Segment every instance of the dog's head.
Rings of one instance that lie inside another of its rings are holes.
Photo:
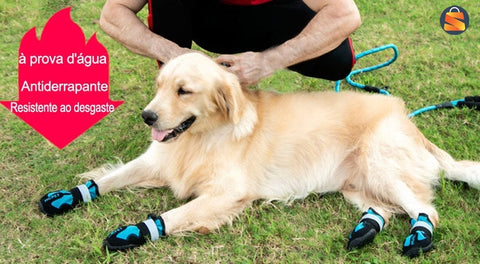
[[[192,133],[203,133],[220,126],[231,126],[234,138],[243,137],[251,132],[257,119],[256,113],[252,104],[245,96],[236,76],[206,56],[198,53],[188,53],[173,59],[163,66],[156,81],[157,90],[156,95],[141,114],[145,123],[152,127],[152,138],[160,142],[165,142],[178,137],[187,130]]]

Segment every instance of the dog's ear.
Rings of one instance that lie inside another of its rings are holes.
[[[233,73],[226,72],[223,77],[224,77],[219,83],[217,87],[217,91],[216,98],[217,104],[221,112],[227,117],[235,124],[239,123],[241,119],[247,103],[247,100],[243,92],[237,77]]]

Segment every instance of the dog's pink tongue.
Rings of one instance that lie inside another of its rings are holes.
[[[155,140],[159,142],[163,142],[162,141],[166,136],[167,135],[173,131],[172,129],[168,130],[162,131],[155,129],[152,128],[151,136],[153,140]]]

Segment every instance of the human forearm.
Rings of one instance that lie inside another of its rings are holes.
[[[315,16],[300,34],[278,46],[274,47],[263,52],[263,56],[275,70],[285,68],[296,64],[300,62],[315,58],[327,53],[335,48],[360,26],[361,22],[360,15],[353,1],[328,1],[318,12]]]
[[[126,5],[117,1],[107,1],[102,11],[100,22],[102,30],[133,52],[145,56],[164,62],[166,62],[172,58],[188,51],[188,49],[181,48],[177,44],[151,32],[148,28],[136,15],[143,5]],[[126,4],[130,4],[132,2],[127,0]]]

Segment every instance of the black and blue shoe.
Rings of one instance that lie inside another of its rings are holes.
[[[159,216],[148,214],[148,219],[135,225],[123,226],[118,228],[109,234],[103,243],[104,248],[108,249],[110,251],[122,251],[138,247],[146,243],[148,238],[152,241],[158,240],[161,237],[165,237],[165,225],[163,219]]]
[[[347,245],[347,249],[350,250],[361,248],[366,245],[372,242],[377,234],[382,230],[385,223],[383,218],[376,212],[370,207],[363,215],[361,219],[349,236],[349,240]]]
[[[412,227],[410,231],[410,235],[405,239],[403,246],[403,255],[407,256],[411,258],[419,256],[422,252],[424,253],[430,251],[433,247],[433,224],[425,213],[420,213],[417,220],[411,218],[411,223]]]
[[[39,210],[48,216],[52,217],[58,215],[65,213],[71,210],[77,206],[81,202],[88,202],[100,196],[98,189],[98,187],[94,181],[92,179],[86,183],[78,186],[70,190],[71,191],[61,190],[51,192],[43,196],[39,201],[38,206]]]

